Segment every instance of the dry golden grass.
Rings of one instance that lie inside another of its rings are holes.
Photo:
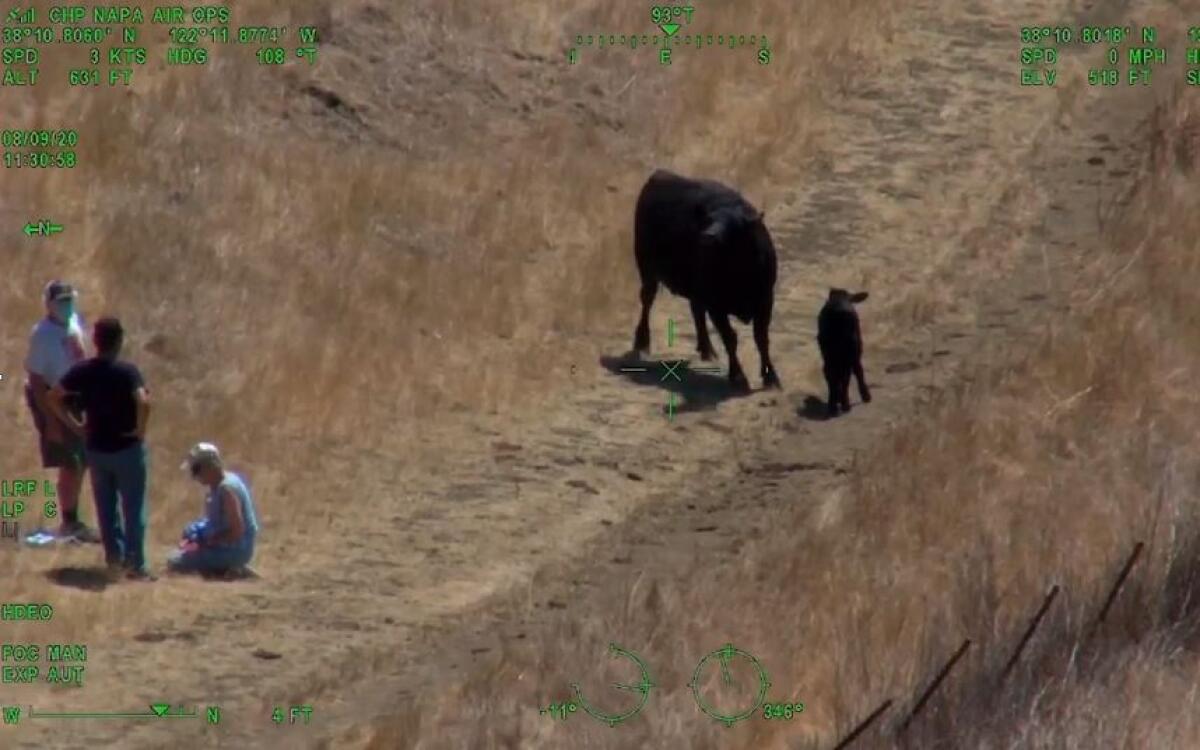
[[[320,421],[326,434],[339,437],[365,432],[363,421],[381,416],[373,404],[354,396],[368,386],[400,416],[432,417],[453,406],[487,410],[522,402],[560,374],[544,364],[589,350],[575,342],[600,323],[627,322],[629,197],[653,165],[721,175],[765,200],[776,194],[767,189],[801,170],[822,118],[815,116],[827,88],[792,84],[818,80],[820,66],[860,60],[865,51],[842,40],[840,24],[857,22],[856,44],[864,45],[888,18],[867,2],[835,16],[802,5],[706,11],[706,23],[735,30],[778,29],[776,64],[760,69],[750,52],[681,56],[668,73],[645,54],[630,62],[620,52],[592,53],[598,71],[582,74],[606,90],[601,106],[626,122],[639,142],[630,146],[548,116],[513,144],[451,141],[451,153],[428,159],[396,153],[370,142],[330,147],[293,134],[260,131],[254,105],[277,106],[296,93],[275,75],[249,65],[245,48],[217,59],[209,72],[140,70],[136,94],[102,88],[53,96],[22,119],[69,123],[84,133],[80,170],[12,187],[10,205],[70,217],[72,231],[48,254],[19,258],[4,303],[7,320],[24,320],[37,312],[36,285],[26,281],[62,271],[78,277],[88,292],[88,309],[129,310],[137,345],[159,333],[190,362],[211,358],[238,363],[227,382],[209,382],[176,403],[218,394],[241,417],[266,413],[285,433]],[[560,3],[525,11],[490,4],[412,4],[394,15],[407,35],[454,49],[456,67],[486,67],[492,50],[455,48],[455,40],[509,44],[558,58],[573,28],[642,28],[645,9],[575,11],[576,4]],[[315,1],[276,12],[277,3],[240,5],[239,17],[298,23],[331,7]],[[188,332],[198,323],[220,321],[223,335],[196,343]],[[357,361],[362,380],[344,376],[345,361]],[[352,18],[358,3],[332,10],[333,18]],[[302,66],[282,77],[288,81],[310,74]],[[21,348],[20,336],[9,336],[9,355]],[[599,157],[596,146],[616,151]]]
[[[974,646],[908,736],[907,747],[1195,748],[1200,745],[1200,727],[1195,716],[1200,540],[1195,513],[1200,402],[1190,376],[1200,365],[1200,257],[1195,252],[1200,200],[1194,191],[1200,110],[1185,89],[1156,115],[1148,134],[1153,149],[1130,203],[1108,216],[1093,266],[1070,295],[1070,311],[1051,324],[1027,358],[946,392],[867,455],[845,493],[825,499],[818,510],[779,510],[769,526],[779,531],[748,547],[742,566],[708,582],[633,584],[626,602],[594,602],[595,617],[564,623],[545,640],[510,648],[490,669],[376,728],[368,747],[611,747],[826,747],[887,697],[898,699],[892,717],[907,709],[935,670],[969,636]],[[680,673],[663,667],[653,715],[613,730],[590,721],[551,723],[528,709],[567,692],[555,675],[582,674],[586,658],[576,644],[602,642],[613,632],[644,632],[646,652],[672,653],[673,644],[735,633],[740,641],[790,655],[774,683],[799,686],[810,699],[802,725],[745,724],[733,732],[678,718],[696,713]],[[1061,594],[1013,676],[999,689],[994,679],[1051,584],[1063,586]],[[1104,627],[1090,630],[1115,575],[1137,540],[1148,546]],[[859,747],[902,744],[870,735]]]
[[[651,59],[606,52],[586,79],[610,82],[605,103],[641,142],[631,144],[568,125],[552,113],[514,143],[452,142],[450,153],[424,158],[362,142],[329,144],[265,126],[257,108],[283,107],[310,70],[296,63],[281,75],[249,65],[247,48],[216,57],[209,71],[146,68],[133,90],[38,91],[36,107],[22,99],[13,125],[70,125],[83,133],[78,170],[5,183],[5,206],[15,214],[59,216],[71,229],[52,245],[11,258],[1,312],[10,325],[2,344],[6,361],[20,362],[26,323],[38,314],[40,281],[60,273],[79,280],[85,312],[118,311],[127,319],[137,353],[153,338],[168,355],[145,363],[163,396],[154,423],[175,452],[194,435],[219,432],[232,450],[256,461],[275,449],[253,431],[222,425],[269,423],[276,434],[297,435],[317,425],[332,440],[369,439],[380,432],[419,435],[416,420],[444,417],[447,409],[492,411],[529,402],[592,347],[582,341],[600,325],[629,324],[629,197],[652,166],[663,164],[685,171],[721,174],[769,204],[775,187],[801,170],[813,141],[823,87],[791,84],[817,80],[820,65],[862,59],[866,48],[846,46],[840,24],[856,21],[862,46],[889,18],[869,2],[830,15],[809,2],[744,12],[708,10],[709,23],[737,30],[778,29],[776,63],[761,69],[747,52],[681,56],[669,73]],[[484,40],[561,54],[572,27],[642,28],[644,9],[576,11],[566,2],[522,12],[483,4],[414,4],[395,14],[408,38]],[[329,14],[327,3],[288,4],[262,2],[239,5],[239,18],[295,23]],[[333,9],[335,36],[356,33],[355,3]],[[456,66],[485,67],[492,50],[455,47]],[[18,432],[4,448],[21,466],[31,459],[28,437]],[[228,363],[219,374],[196,377],[211,362]],[[291,446],[270,458],[304,457]],[[622,98],[610,95],[633,77]]]
[[[214,436],[238,458],[273,468],[255,484],[264,497],[321,472],[321,447],[334,443],[416,459],[425,427],[457,411],[503,411],[544,400],[565,363],[595,354],[588,335],[630,323],[629,198],[652,165],[723,176],[771,211],[821,142],[822,103],[879,63],[870,46],[888,36],[897,8],[877,2],[842,4],[770,1],[745,9],[704,9],[706,24],[775,33],[776,64],[760,69],[741,54],[682,55],[669,73],[649,58],[611,54],[579,67],[578,95],[623,128],[581,127],[566,108],[535,110],[529,126],[502,123],[471,140],[473,119],[447,122],[445,132],[394,133],[372,78],[293,66],[282,77],[227,59],[208,71],[148,71],[134,91],[42,92],[7,108],[19,124],[76,126],[84,136],[81,170],[0,185],[5,212],[65,219],[71,230],[52,245],[7,259],[0,306],[4,362],[19,362],[42,280],[60,273],[79,280],[86,312],[119,311],[133,330],[131,345],[161,396],[153,428],[157,450],[169,459],[198,436]],[[544,680],[581,661],[572,644],[605,640],[612,630],[644,632],[650,648],[735,632],[755,651],[792,653],[776,683],[800,686],[809,704],[803,731],[827,741],[888,696],[908,697],[967,632],[977,645],[914,742],[953,737],[959,746],[1196,747],[1198,727],[1174,718],[1192,706],[1197,671],[1187,630],[1195,529],[1190,519],[1198,406],[1186,375],[1197,367],[1195,199],[1189,192],[1196,114],[1180,103],[1159,130],[1159,156],[1089,290],[1030,360],[952,392],[865,458],[866,472],[810,518],[777,511],[773,525],[790,533],[756,543],[722,583],[724,608],[697,607],[713,590],[638,584],[605,615],[567,626],[551,640],[508,652],[495,669],[374,730],[373,747],[564,745],[560,731],[528,710],[562,687]],[[490,0],[477,3],[410,3],[392,12],[414,45],[455,44],[454,70],[487,71],[510,47],[558,58],[575,31],[643,28],[645,8],[555,2],[524,6]],[[304,81],[318,77],[367,112],[377,129],[346,138],[280,126]],[[70,598],[55,636],[82,639],[99,628],[115,633],[175,594],[121,589],[101,597]],[[1088,659],[1062,662],[1134,539],[1151,544],[1111,628]],[[1065,594],[999,706],[985,683],[1049,582],[1062,583]],[[240,3],[245,18],[324,19],[337,34],[366,34],[357,3]],[[715,748],[723,730],[676,718],[621,729],[631,746]],[[264,509],[276,538],[301,537],[300,519],[324,511],[330,497],[292,493],[289,509]],[[43,597],[36,561],[13,557],[5,598]],[[0,439],[4,473],[35,465],[28,431],[12,430]],[[762,723],[737,736],[748,747],[777,747],[801,739]],[[155,541],[166,542],[194,508],[165,506],[155,518]],[[694,711],[684,690],[657,693],[664,717]],[[607,728],[570,726],[572,747],[611,742]],[[27,424],[22,405],[10,398],[12,424]],[[162,482],[175,462],[165,459],[151,481]],[[932,315],[914,299],[912,321]]]
[[[78,169],[4,180],[0,202],[12,221],[44,216],[66,223],[65,235],[7,253],[0,297],[0,356],[6,364],[5,422],[19,426],[0,437],[3,478],[38,475],[27,415],[14,387],[29,325],[41,314],[39,291],[46,278],[65,275],[81,287],[84,314],[117,313],[131,330],[126,352],[143,368],[154,392],[151,555],[170,542],[196,507],[161,495],[178,491],[175,459],[194,439],[213,438],[239,463],[260,467],[253,479],[273,541],[304,539],[304,518],[327,518],[339,510],[321,492],[297,492],[277,506],[286,486],[330,487],[323,450],[332,445],[415,462],[446,447],[422,444],[429,428],[462,412],[499,412],[541,402],[571,361],[595,361],[595,331],[629,326],[633,287],[629,237],[632,194],[654,166],[713,175],[737,184],[768,210],[800,175],[820,138],[822,100],[850,80],[823,69],[869,71],[877,62],[868,45],[887,33],[892,14],[883,3],[864,0],[832,12],[818,2],[758,4],[753,10],[705,9],[707,27],[771,34],[777,60],[760,68],[749,50],[678,56],[672,70],[663,70],[650,54],[594,53],[576,70],[554,73],[553,102],[534,100],[525,122],[497,114],[459,89],[460,82],[477,83],[513,49],[544,54],[555,67],[576,30],[645,29],[647,9],[559,2],[516,8],[510,4],[413,2],[403,5],[316,2],[240,2],[235,22],[326,24],[336,43],[370,38],[377,25],[396,25],[405,43],[378,50],[395,67],[288,64],[282,72],[254,66],[248,48],[223,51],[205,70],[151,66],[137,72],[134,88],[3,90],[6,127],[71,127],[82,133]],[[85,639],[98,629],[127,636],[150,611],[202,606],[189,595],[161,587],[151,592],[127,588],[98,597],[58,591],[54,639]],[[397,69],[421,67],[405,50],[427,50],[447,46],[444,90],[418,91],[401,103],[389,98]],[[49,597],[40,570],[60,557],[6,554],[6,600]],[[302,87],[312,81],[340,93],[370,124],[344,136],[338,113],[304,114]],[[389,123],[415,111],[442,116],[444,129],[403,130]],[[46,58],[44,81],[63,76],[78,60]],[[553,103],[568,95],[585,104],[585,115]],[[17,626],[12,639],[34,637],[35,629]],[[312,551],[299,565],[328,564]],[[163,42],[147,40],[150,55],[162,55]],[[349,55],[332,48],[322,54],[344,62]]]

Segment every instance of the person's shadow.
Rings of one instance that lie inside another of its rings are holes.
[[[619,356],[607,355],[601,356],[600,363],[604,368],[640,386],[660,388],[673,396],[663,407],[663,412],[683,413],[710,410],[722,402],[750,394],[740,392],[732,387],[727,376],[727,367],[719,363],[696,362],[686,359],[643,359],[634,351]]]
[[[258,573],[248,566],[228,569],[222,570],[204,571],[196,574],[200,579],[211,582],[228,582],[251,581],[259,580],[261,578]]]
[[[47,579],[56,584],[61,586],[94,592],[102,592],[107,588],[117,582],[118,578],[105,567],[98,566],[90,567],[75,567],[68,566],[50,569],[46,574]]]

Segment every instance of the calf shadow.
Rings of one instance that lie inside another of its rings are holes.
[[[795,409],[797,416],[812,421],[830,421],[847,416],[848,412],[842,412],[837,416],[830,415],[827,401],[808,394],[801,405]],[[867,406],[867,402],[852,401],[852,413]]]
[[[800,406],[796,410],[797,415],[805,419],[812,421],[828,421],[831,419],[827,402],[812,395],[807,395]]]
[[[641,386],[657,388],[677,396],[674,411],[678,414],[711,410],[722,402],[751,394],[737,391],[728,381],[727,366],[716,363],[696,362],[686,359],[643,359],[634,351],[619,356],[605,355],[600,358],[600,364],[607,370]],[[715,372],[697,371],[692,367],[719,370]],[[664,403],[663,412],[667,413],[668,407]]]
[[[53,583],[61,586],[94,592],[101,592],[117,582],[117,577],[105,567],[97,566],[93,567],[62,567],[54,568],[46,572],[46,578]]]

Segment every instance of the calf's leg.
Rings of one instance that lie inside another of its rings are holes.
[[[851,411],[851,405],[849,393],[852,372],[852,366],[847,365],[839,368],[839,398],[842,410],[847,413]]]
[[[823,367],[823,372],[827,387],[827,409],[829,417],[836,417],[839,413],[839,407],[840,401],[836,369],[832,366],[830,362],[826,361]]]
[[[859,391],[861,398],[864,403],[869,403],[872,399],[870,391],[865,380],[865,373],[860,359],[856,359],[854,366],[854,375],[857,381]]]

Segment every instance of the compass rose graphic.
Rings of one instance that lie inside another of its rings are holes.
[[[730,644],[727,644],[721,648],[711,652],[703,657],[697,666],[690,684],[696,703],[704,713],[729,727],[735,723],[754,714],[763,703],[771,684],[765,669],[756,657]],[[754,704],[743,710],[736,710],[728,714],[719,712],[702,697],[701,690],[701,677],[710,661],[716,659],[719,663],[722,680],[725,685],[734,685],[729,669],[729,664],[735,657],[749,661],[756,671],[758,678],[758,689]]]

